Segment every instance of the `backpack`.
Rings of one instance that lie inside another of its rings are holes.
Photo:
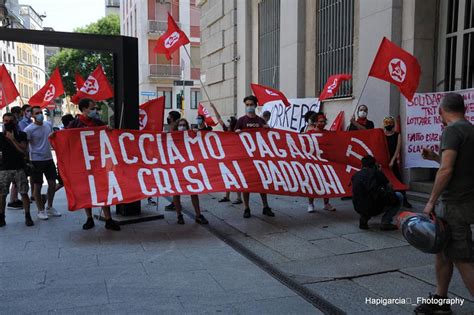
[[[377,176],[380,171],[375,169],[363,169],[352,176],[352,189],[353,197],[352,199],[355,211],[360,214],[368,216],[375,216],[383,212],[385,206],[393,202],[393,196],[396,200],[396,197],[393,191],[381,183]]]

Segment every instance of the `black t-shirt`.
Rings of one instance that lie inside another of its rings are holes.
[[[255,128],[260,128],[266,125],[266,121],[262,118],[258,116],[252,118],[246,115],[239,118],[236,125],[235,130],[241,130]]]
[[[24,168],[25,164],[25,155],[17,150],[6,138],[4,132],[0,132],[0,149],[2,153],[2,157],[0,167],[1,170],[15,170]],[[14,131],[14,136],[18,143],[27,142],[27,136],[25,132],[19,131]]]
[[[214,129],[210,126],[206,126],[202,128],[200,128],[197,130],[204,131],[211,131]]]
[[[374,129],[374,125],[373,121],[367,120],[366,124],[365,125],[366,129]],[[358,128],[351,123],[349,127],[349,131],[352,131],[359,130]]]
[[[389,156],[390,160],[394,155],[398,144],[398,141],[399,133],[395,132],[394,134],[390,136],[386,136],[388,147],[389,152]]]
[[[384,205],[384,200],[373,200],[373,190],[379,187],[386,188],[389,182],[384,173],[377,169],[369,168],[363,168],[354,174],[351,180],[352,190],[352,200],[354,208],[358,213],[371,216],[379,214],[383,209]],[[372,188],[371,185],[375,185]]]

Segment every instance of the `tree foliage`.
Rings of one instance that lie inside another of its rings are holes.
[[[51,73],[58,66],[61,73],[66,94],[71,95],[75,94],[75,82],[74,77],[76,72],[81,74],[85,79],[95,69],[98,64],[102,64],[105,72],[110,82],[113,83],[113,57],[111,53],[67,48],[62,48],[57,54],[51,57],[49,71]],[[108,15],[94,23],[75,29],[74,32],[82,33],[108,35],[120,35],[120,23],[118,15]]]

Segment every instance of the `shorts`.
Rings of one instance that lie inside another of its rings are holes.
[[[0,194],[4,196],[8,194],[10,190],[10,186],[12,182],[16,185],[17,189],[20,194],[28,194],[29,186],[26,174],[22,168],[18,170],[0,170]]]
[[[42,184],[43,182],[43,175],[45,176],[48,181],[54,180],[54,182],[57,178],[56,167],[53,160],[51,159],[52,160],[40,161],[32,161],[34,168],[33,168],[31,176],[33,183],[38,184]]]
[[[473,200],[462,203],[450,204],[442,203],[438,212],[437,210],[438,217],[446,221],[449,228],[450,237],[448,243],[443,250],[445,257],[454,262],[474,262],[474,244],[472,238],[472,233],[470,225],[474,224],[474,200]]]

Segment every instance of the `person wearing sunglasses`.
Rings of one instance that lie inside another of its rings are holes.
[[[191,201],[193,205],[195,212],[195,222],[203,225],[208,224],[208,221],[201,213],[199,201],[199,195],[191,195]],[[176,210],[177,216],[177,224],[181,225],[185,224],[184,219],[182,213],[181,196],[176,194],[173,198],[173,203]],[[187,120],[181,117],[176,123],[174,127],[174,131],[178,131],[181,132],[186,131],[191,129]]]

